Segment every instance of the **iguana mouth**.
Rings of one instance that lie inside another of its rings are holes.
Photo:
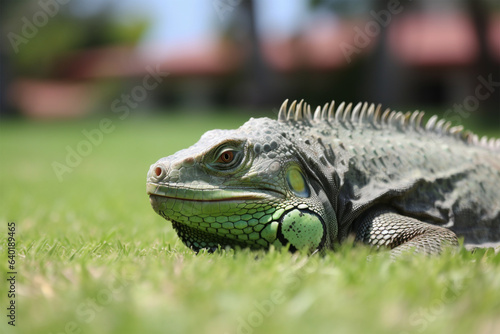
[[[244,189],[220,188],[207,189],[191,188],[174,184],[164,185],[152,183],[147,183],[147,194],[150,196],[155,196],[185,201],[204,202],[242,201],[260,201],[278,197],[284,199],[285,195],[273,189],[267,189],[256,191],[254,189],[248,190]]]

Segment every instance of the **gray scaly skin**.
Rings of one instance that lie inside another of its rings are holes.
[[[276,120],[265,118],[251,119],[236,130],[215,130],[205,133],[196,144],[158,161],[150,167],[147,178],[147,192],[154,210],[172,223],[181,240],[193,250],[233,247],[268,248],[272,245],[279,247],[289,244],[291,250],[300,249],[313,250],[331,248],[353,234],[357,240],[373,246],[391,248],[395,254],[409,249],[428,254],[439,253],[446,244],[457,245],[457,236],[464,237],[465,246],[495,246],[500,244],[500,139],[480,139],[476,136],[435,117],[431,118],[425,127],[421,125],[423,112],[404,113],[387,110],[382,113],[379,106],[358,103],[355,107],[342,103],[335,111],[333,102],[311,113],[310,105],[293,102],[289,109],[285,100]]]

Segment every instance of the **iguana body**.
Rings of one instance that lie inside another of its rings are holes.
[[[367,244],[392,248],[394,252],[412,248],[425,253],[438,253],[445,243],[457,244],[457,235],[464,237],[466,245],[493,246],[500,244],[500,140],[479,141],[475,135],[463,132],[461,127],[450,128],[449,124],[432,117],[424,128],[421,124],[423,113],[380,112],[380,107],[358,104],[351,112],[351,105],[344,107],[343,102],[335,111],[332,103],[311,113],[310,106],[293,103],[288,110],[286,100],[276,121],[267,118],[251,119],[237,130],[215,130],[205,133],[198,143],[169,157],[163,158],[151,166],[148,174],[147,189],[154,210],[172,223],[182,241],[192,249],[227,247],[265,248],[290,244],[291,249],[314,249],[330,248],[350,235]]]

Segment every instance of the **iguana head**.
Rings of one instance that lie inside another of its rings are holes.
[[[303,154],[291,140],[290,125],[266,118],[251,119],[237,130],[215,130],[205,133],[196,144],[158,161],[151,166],[147,176],[147,192],[154,210],[163,217],[172,222],[174,228],[183,242],[196,251],[203,248],[211,250],[228,247],[268,248],[271,244],[279,247],[289,243],[291,249],[318,249],[331,242],[326,236],[325,209],[313,176],[305,166]],[[330,235],[336,235],[336,231],[329,231]]]

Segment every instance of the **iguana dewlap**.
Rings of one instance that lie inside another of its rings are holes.
[[[315,249],[330,248],[350,235],[367,244],[392,248],[394,252],[413,248],[420,252],[438,253],[445,244],[457,244],[457,236],[464,237],[465,246],[495,246],[500,244],[500,139],[481,139],[434,116],[422,127],[423,112],[404,113],[387,110],[381,114],[379,106],[358,103],[353,109],[343,103],[335,110],[333,102],[311,113],[311,106],[293,102],[288,111],[286,100],[276,120],[265,118],[251,119],[238,129],[207,131],[194,146],[161,159],[151,166],[147,178],[147,192],[154,210],[172,223],[181,240],[193,250],[233,247],[268,248],[272,245],[279,247],[289,244],[290,249]]]

